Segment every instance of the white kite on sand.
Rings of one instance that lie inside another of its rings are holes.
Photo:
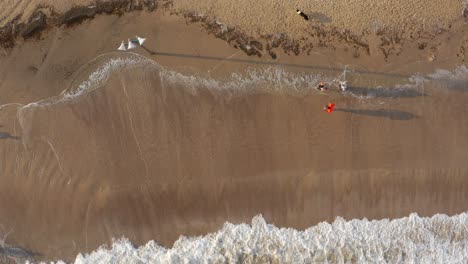
[[[135,45],[129,38],[128,41],[128,45],[127,50],[133,49],[137,47]]]
[[[118,50],[122,51],[126,51],[126,47],[124,41],[122,41],[120,46],[119,46]]]
[[[136,38],[134,39],[128,39],[128,43],[126,44],[123,40],[121,43],[119,47],[118,48],[119,51],[125,51],[136,48],[138,46],[134,45],[137,44],[141,46],[143,46],[143,44],[146,40],[147,39],[142,37],[136,36]]]

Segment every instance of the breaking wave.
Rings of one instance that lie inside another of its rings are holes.
[[[110,248],[104,246],[89,254],[79,254],[73,262],[77,264],[92,263],[348,263],[462,263],[468,260],[468,213],[450,216],[440,214],[430,217],[420,217],[416,214],[412,214],[408,217],[392,220],[347,220],[338,217],[332,224],[324,222],[302,231],[291,228],[280,228],[266,222],[261,215],[254,217],[251,224],[237,224],[226,223],[221,230],[204,236],[196,237],[180,237],[171,248],[165,248],[152,241],[141,247],[136,247],[126,238],[115,240]]]

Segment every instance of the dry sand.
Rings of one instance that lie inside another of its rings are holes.
[[[332,116],[325,115],[319,108],[330,99],[315,93],[299,96],[272,93],[251,94],[232,98],[202,89],[194,96],[184,85],[160,81],[160,68],[146,67],[115,73],[105,86],[72,102],[18,110],[16,103],[25,104],[58,95],[72,83],[87,76],[86,63],[99,55],[113,52],[121,40],[138,33],[148,38],[147,49],[138,52],[169,68],[190,74],[201,74],[219,79],[227,78],[231,72],[245,72],[248,67],[264,67],[258,62],[272,62],[267,58],[249,57],[220,39],[206,35],[198,25],[186,25],[182,18],[161,13],[136,12],[120,16],[100,16],[71,28],[51,28],[38,40],[22,42],[0,56],[0,133],[0,222],[3,233],[9,233],[6,243],[31,249],[47,259],[58,258],[71,259],[79,252],[92,250],[116,237],[124,235],[137,244],[153,239],[169,247],[180,234],[194,235],[216,230],[226,221],[247,223],[255,214],[262,213],[268,221],[279,226],[302,228],[340,216],[347,218],[368,218],[401,217],[415,211],[423,216],[438,213],[455,214],[466,210],[468,167],[466,163],[468,125],[466,113],[467,92],[444,90],[436,84],[426,87],[428,95],[401,96],[394,99],[382,97],[368,104],[360,100],[332,95],[339,108]],[[280,52],[276,63],[297,64],[295,68],[283,66],[292,72],[318,72],[312,66],[341,69],[346,63],[357,69],[388,74],[355,74],[355,87],[360,82],[366,88],[364,79],[376,78],[388,83],[404,81],[406,76],[461,62],[452,48],[459,47],[466,34],[462,31],[439,36],[438,55],[447,54],[448,61],[427,62],[427,50],[420,50],[414,45],[405,46],[400,57],[389,58],[386,64],[382,56],[355,57],[345,51],[321,49],[309,56],[290,57]],[[182,55],[216,56],[224,60],[201,59]],[[190,8],[181,1],[174,3],[174,8]],[[267,30],[279,30],[271,22]],[[226,60],[242,59],[253,63]],[[227,14],[219,19],[230,21]],[[109,53],[105,58],[119,57]],[[204,4],[195,11],[203,12]]]
[[[95,2],[91,0],[77,0],[71,1],[49,0],[3,0],[1,4],[0,17],[0,27],[4,26],[7,23],[18,17],[21,22],[27,22],[37,8],[42,8],[46,10],[44,7],[52,7],[54,11],[59,13],[63,13],[75,6],[82,5],[87,5]]]
[[[250,33],[270,34],[282,32],[298,36],[306,30],[310,23],[304,22],[295,12],[297,8],[310,16],[313,24],[320,24],[350,30],[358,34],[365,30],[376,31],[383,29],[389,29],[398,31],[424,28],[430,30],[437,28],[447,28],[450,23],[461,16],[462,0],[417,0],[413,1],[399,0],[382,1],[366,0],[341,0],[329,1],[319,0],[311,1],[301,0],[297,1],[265,0],[254,1],[242,0],[233,2],[228,0],[216,0],[197,2],[186,0],[175,0],[173,8],[187,11],[198,12],[202,14],[217,17],[224,23],[241,27]]]
[[[298,36],[307,28],[308,23],[303,23],[294,11],[298,8],[312,17],[312,23],[332,26],[342,29],[347,29],[359,34],[365,30],[392,29],[398,31],[416,29],[432,30],[441,28],[445,29],[455,20],[460,17],[464,2],[460,0],[416,0],[412,1],[400,0],[379,1],[367,0],[344,0],[326,1],[320,0],[310,1],[302,0],[296,1],[264,0],[254,1],[242,0],[236,1],[218,0],[193,1],[189,0],[173,0],[173,11],[193,12],[219,18],[221,22],[225,23],[231,26],[238,26],[251,34],[259,33],[264,34],[271,34],[282,32]],[[93,4],[95,1],[87,0],[61,1],[53,0],[5,0],[2,4],[2,9],[0,13],[0,27],[9,21],[19,16],[21,22],[26,22],[33,13],[37,7],[49,7],[56,12],[63,13],[75,6]]]

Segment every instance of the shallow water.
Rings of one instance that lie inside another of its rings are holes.
[[[425,76],[379,75],[350,70],[345,73],[350,85],[347,93],[343,94],[334,85],[345,76],[343,71],[291,72],[281,67],[256,67],[222,80],[196,74],[188,75],[165,69],[155,62],[135,54],[120,55],[108,54],[93,60],[76,73],[69,87],[56,97],[22,106],[9,106],[0,112],[2,136],[0,154],[4,175],[0,189],[0,199],[10,202],[0,210],[4,230],[14,230],[11,236],[14,243],[53,259],[59,259],[94,250],[102,244],[123,236],[140,245],[152,240],[168,247],[181,235],[200,235],[217,230],[227,221],[238,223],[247,222],[259,213],[277,227],[307,228],[323,221],[333,221],[335,217],[380,219],[401,217],[415,212],[426,217],[437,213],[454,214],[466,211],[468,128],[466,112],[466,67]],[[126,241],[115,242],[113,251],[98,250],[94,255],[78,258],[77,262],[113,261],[111,257],[114,253],[122,263],[128,262],[118,254],[131,254],[129,261],[145,260],[175,262],[212,256],[212,262],[237,261],[244,257],[247,262],[348,261],[371,261],[453,260],[462,256],[459,249],[465,249],[466,215],[450,217],[438,216],[431,219],[415,217],[379,222],[336,220],[333,225],[322,223],[303,232],[266,225],[263,218],[254,218],[252,225],[225,225],[224,229],[206,237],[179,240],[173,249],[165,249],[150,243],[137,250]],[[314,88],[320,79],[330,83],[329,93],[320,93]],[[321,109],[328,102],[336,102],[336,111],[330,115]],[[407,228],[416,224],[425,229],[413,236]],[[439,238],[449,231],[452,239]],[[250,237],[246,245],[242,242],[244,236]],[[454,236],[462,242],[454,244]]]

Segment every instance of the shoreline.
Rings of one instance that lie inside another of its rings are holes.
[[[468,48],[468,31],[465,26],[468,20],[463,14],[456,20],[449,22],[448,28],[437,28],[429,30],[403,28],[399,31],[394,29],[364,30],[359,33],[324,24],[310,24],[300,38],[295,38],[284,32],[273,32],[266,34],[249,34],[237,26],[223,24],[218,18],[203,15],[196,12],[173,10],[173,0],[121,1],[111,2],[98,0],[89,5],[75,6],[64,13],[59,13],[50,6],[38,7],[30,17],[21,19],[21,14],[0,28],[0,46],[7,52],[16,45],[25,41],[38,40],[44,37],[52,28],[61,27],[76,27],[84,21],[91,20],[100,15],[121,15],[137,11],[146,12],[160,11],[179,17],[183,17],[187,23],[194,24],[204,29],[206,33],[224,41],[234,48],[243,51],[246,55],[260,58],[265,57],[275,60],[282,54],[289,56],[309,55],[314,52],[327,53],[335,53],[340,56],[348,57],[350,61],[367,64],[374,60],[372,66],[389,63],[402,63],[402,58],[409,53],[414,53],[423,58],[430,64],[436,64],[442,58],[448,56],[453,57],[461,64],[465,63],[466,52]],[[453,40],[454,33],[457,37]],[[27,18],[27,22],[21,21]]]
[[[92,19],[97,15],[103,14],[110,15],[114,14],[121,15],[128,12],[145,10],[150,12],[156,10],[160,1],[164,8],[171,1],[159,0],[154,0],[139,2],[138,0],[126,1],[102,1],[98,0],[93,3],[88,5],[76,6],[62,13],[58,13],[52,6],[45,6],[37,7],[29,18],[24,18],[27,22],[20,20],[22,13],[11,21],[7,21],[3,27],[0,27],[0,46],[7,49],[14,47],[21,36],[24,41],[33,38],[39,39],[42,33],[47,34],[48,30],[53,27],[67,26],[68,27],[77,25],[86,20]]]

